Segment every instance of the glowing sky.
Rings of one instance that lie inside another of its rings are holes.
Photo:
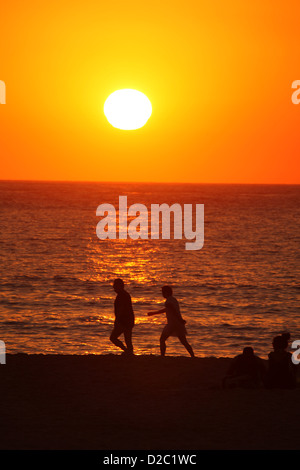
[[[291,103],[292,81],[300,79],[299,56],[299,1],[255,0],[248,2],[234,0],[222,1],[123,1],[29,0],[25,2],[11,0],[1,5],[0,52],[0,80],[5,81],[7,89],[6,105],[0,105],[0,133],[1,179],[78,180],[105,181],[149,181],[249,183],[300,183],[299,160],[299,142],[300,106]],[[103,105],[108,95],[119,88],[133,88],[145,93],[152,103],[152,115],[145,127],[134,131],[124,131],[113,128],[103,115]]]

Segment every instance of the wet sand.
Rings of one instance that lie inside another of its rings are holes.
[[[0,415],[2,427],[0,449],[70,449],[137,450],[263,449],[300,449],[300,442],[298,432],[300,420],[300,389],[292,390],[221,390],[221,380],[231,360],[227,358],[205,358],[141,356],[130,358],[114,355],[88,355],[84,356],[7,354],[7,365],[0,365],[1,398],[0,403]]]

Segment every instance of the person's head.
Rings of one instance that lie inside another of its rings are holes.
[[[283,350],[287,348],[288,346],[288,338],[284,335],[279,335],[281,336],[276,336],[273,340],[273,347],[275,351]]]
[[[169,286],[163,286],[162,289],[162,294],[164,298],[166,298],[170,296],[172,296],[173,292],[171,287]]]
[[[288,342],[290,340],[291,336],[289,332],[286,332],[282,333],[281,337],[282,335],[282,339],[283,338]]]
[[[116,293],[118,293],[122,291],[123,289],[124,291],[124,283],[122,279],[118,278],[114,280],[113,287]]]
[[[286,350],[288,350],[289,344],[289,342],[291,338],[291,336],[289,332],[284,332],[286,333],[282,333],[283,344],[283,348]]]
[[[249,347],[245,347],[243,350],[243,355],[247,356],[248,357],[249,357],[254,355],[254,351],[252,347],[248,346]]]

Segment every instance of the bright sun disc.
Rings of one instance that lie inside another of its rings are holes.
[[[104,113],[108,121],[113,127],[125,130],[134,130],[143,127],[151,116],[152,110],[151,102],[143,93],[133,89],[122,89],[114,92],[106,99],[104,106]]]

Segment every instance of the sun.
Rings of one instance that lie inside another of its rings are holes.
[[[152,114],[152,106],[150,101],[144,93],[133,89],[122,89],[114,92],[106,99],[104,106],[104,113],[108,121],[113,127],[124,130],[134,130],[144,126]]]

